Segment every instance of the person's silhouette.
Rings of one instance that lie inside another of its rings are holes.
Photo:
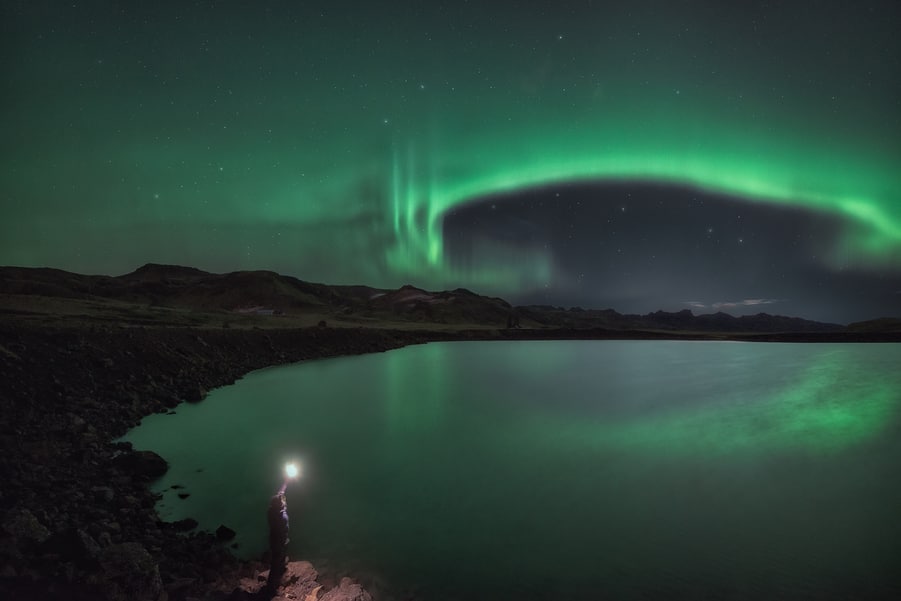
[[[271,499],[267,514],[269,528],[270,570],[267,582],[267,588],[273,592],[277,589],[286,570],[286,546],[288,541],[289,519],[287,511],[285,492],[286,485],[283,485],[275,496]]]

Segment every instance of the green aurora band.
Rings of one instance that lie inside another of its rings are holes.
[[[433,175],[425,181],[397,174],[401,169],[395,164],[391,191],[394,244],[387,252],[388,263],[395,272],[417,275],[449,273],[443,252],[442,219],[447,210],[480,198],[525,188],[582,180],[641,180],[692,187],[762,202],[779,203],[834,213],[848,221],[845,243],[829,258],[836,263],[901,265],[901,171],[886,163],[883,156],[826,147],[817,147],[815,139],[783,139],[749,135],[736,126],[669,114],[668,123],[650,124],[642,113],[621,124],[618,112],[614,118],[599,119],[591,126],[583,124],[584,132],[567,136],[543,131],[512,132],[496,139],[460,141],[459,146],[444,150],[450,156],[465,156],[468,145],[481,150],[476,155],[487,159],[468,163],[465,176],[445,177]],[[539,272],[533,256],[526,271],[518,270],[511,262],[504,271],[453,273],[451,278],[486,284],[500,279],[511,284],[533,284],[547,278],[551,258],[541,256]],[[437,160],[430,173],[461,172],[465,167]]]
[[[4,8],[2,130],[0,263],[64,268],[85,272],[123,273],[146,261],[188,263],[210,270],[270,269],[321,281],[392,286],[407,283],[435,287],[470,285],[482,291],[510,291],[544,285],[555,276],[554,251],[512,247],[499,240],[472,268],[457,268],[444,245],[442,226],[446,212],[492,195],[576,181],[640,180],[670,184],[833,214],[847,225],[825,260],[830,266],[881,270],[901,268],[901,127],[897,65],[901,52],[895,3],[877,3],[866,11],[837,6],[734,7],[719,3],[646,2],[586,5],[567,11],[551,3],[525,9],[515,2],[441,9],[413,1],[348,7],[316,2],[275,4],[271,11],[223,1],[214,9],[204,5],[129,6],[114,14],[102,6],[23,4]]]

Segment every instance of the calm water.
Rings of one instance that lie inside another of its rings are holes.
[[[451,343],[431,344],[374,355],[317,361],[255,372],[233,386],[215,391],[200,405],[180,406],[176,416],[152,416],[126,437],[138,448],[156,450],[173,465],[155,489],[166,492],[159,511],[169,520],[190,516],[212,530],[222,523],[238,531],[239,552],[256,557],[266,546],[266,504],[278,485],[284,459],[300,458],[304,476],[288,490],[291,531],[289,555],[309,559],[326,571],[357,576],[386,599],[586,599],[713,598],[722,599],[901,598],[901,492],[901,345],[798,345],[709,342],[563,341]]]

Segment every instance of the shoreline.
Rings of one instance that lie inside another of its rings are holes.
[[[6,452],[0,456],[0,478],[4,483],[0,497],[0,597],[15,599],[158,599],[215,598],[238,585],[241,578],[252,578],[260,565],[236,559],[213,533],[180,534],[176,525],[161,522],[155,508],[157,498],[148,484],[164,470],[152,453],[134,453],[127,444],[114,442],[148,415],[168,411],[182,402],[200,402],[208,390],[230,384],[253,370],[309,359],[378,352],[427,341],[421,334],[323,328],[296,330],[202,330],[182,328],[53,327],[0,323],[0,378],[7,384],[0,398],[0,439]]]
[[[286,329],[224,329],[111,324],[43,324],[2,320],[0,324],[0,377],[6,384],[0,396],[0,439],[6,452],[0,458],[0,478],[4,483],[0,498],[0,597],[39,599],[222,599],[243,581],[257,577],[261,564],[237,559],[214,533],[181,533],[176,524],[161,522],[154,506],[159,496],[150,491],[149,483],[164,470],[152,453],[135,452],[117,440],[147,415],[168,411],[183,402],[200,402],[209,390],[231,384],[253,370],[307,360],[387,351],[415,344],[443,341],[588,340],[672,340],[786,342],[901,342],[898,333],[754,334],[747,335],[632,331],[547,329],[449,330],[325,327]]]

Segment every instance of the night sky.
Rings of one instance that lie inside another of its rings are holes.
[[[841,322],[901,314],[901,24],[901,4],[893,0],[860,3],[679,1],[581,2],[56,2],[11,0],[0,7],[0,145],[0,264],[56,267],[84,273],[124,274],[147,262],[185,264],[216,272],[265,268],[313,281],[471,289],[511,300],[645,312],[657,309],[785,314]]]

